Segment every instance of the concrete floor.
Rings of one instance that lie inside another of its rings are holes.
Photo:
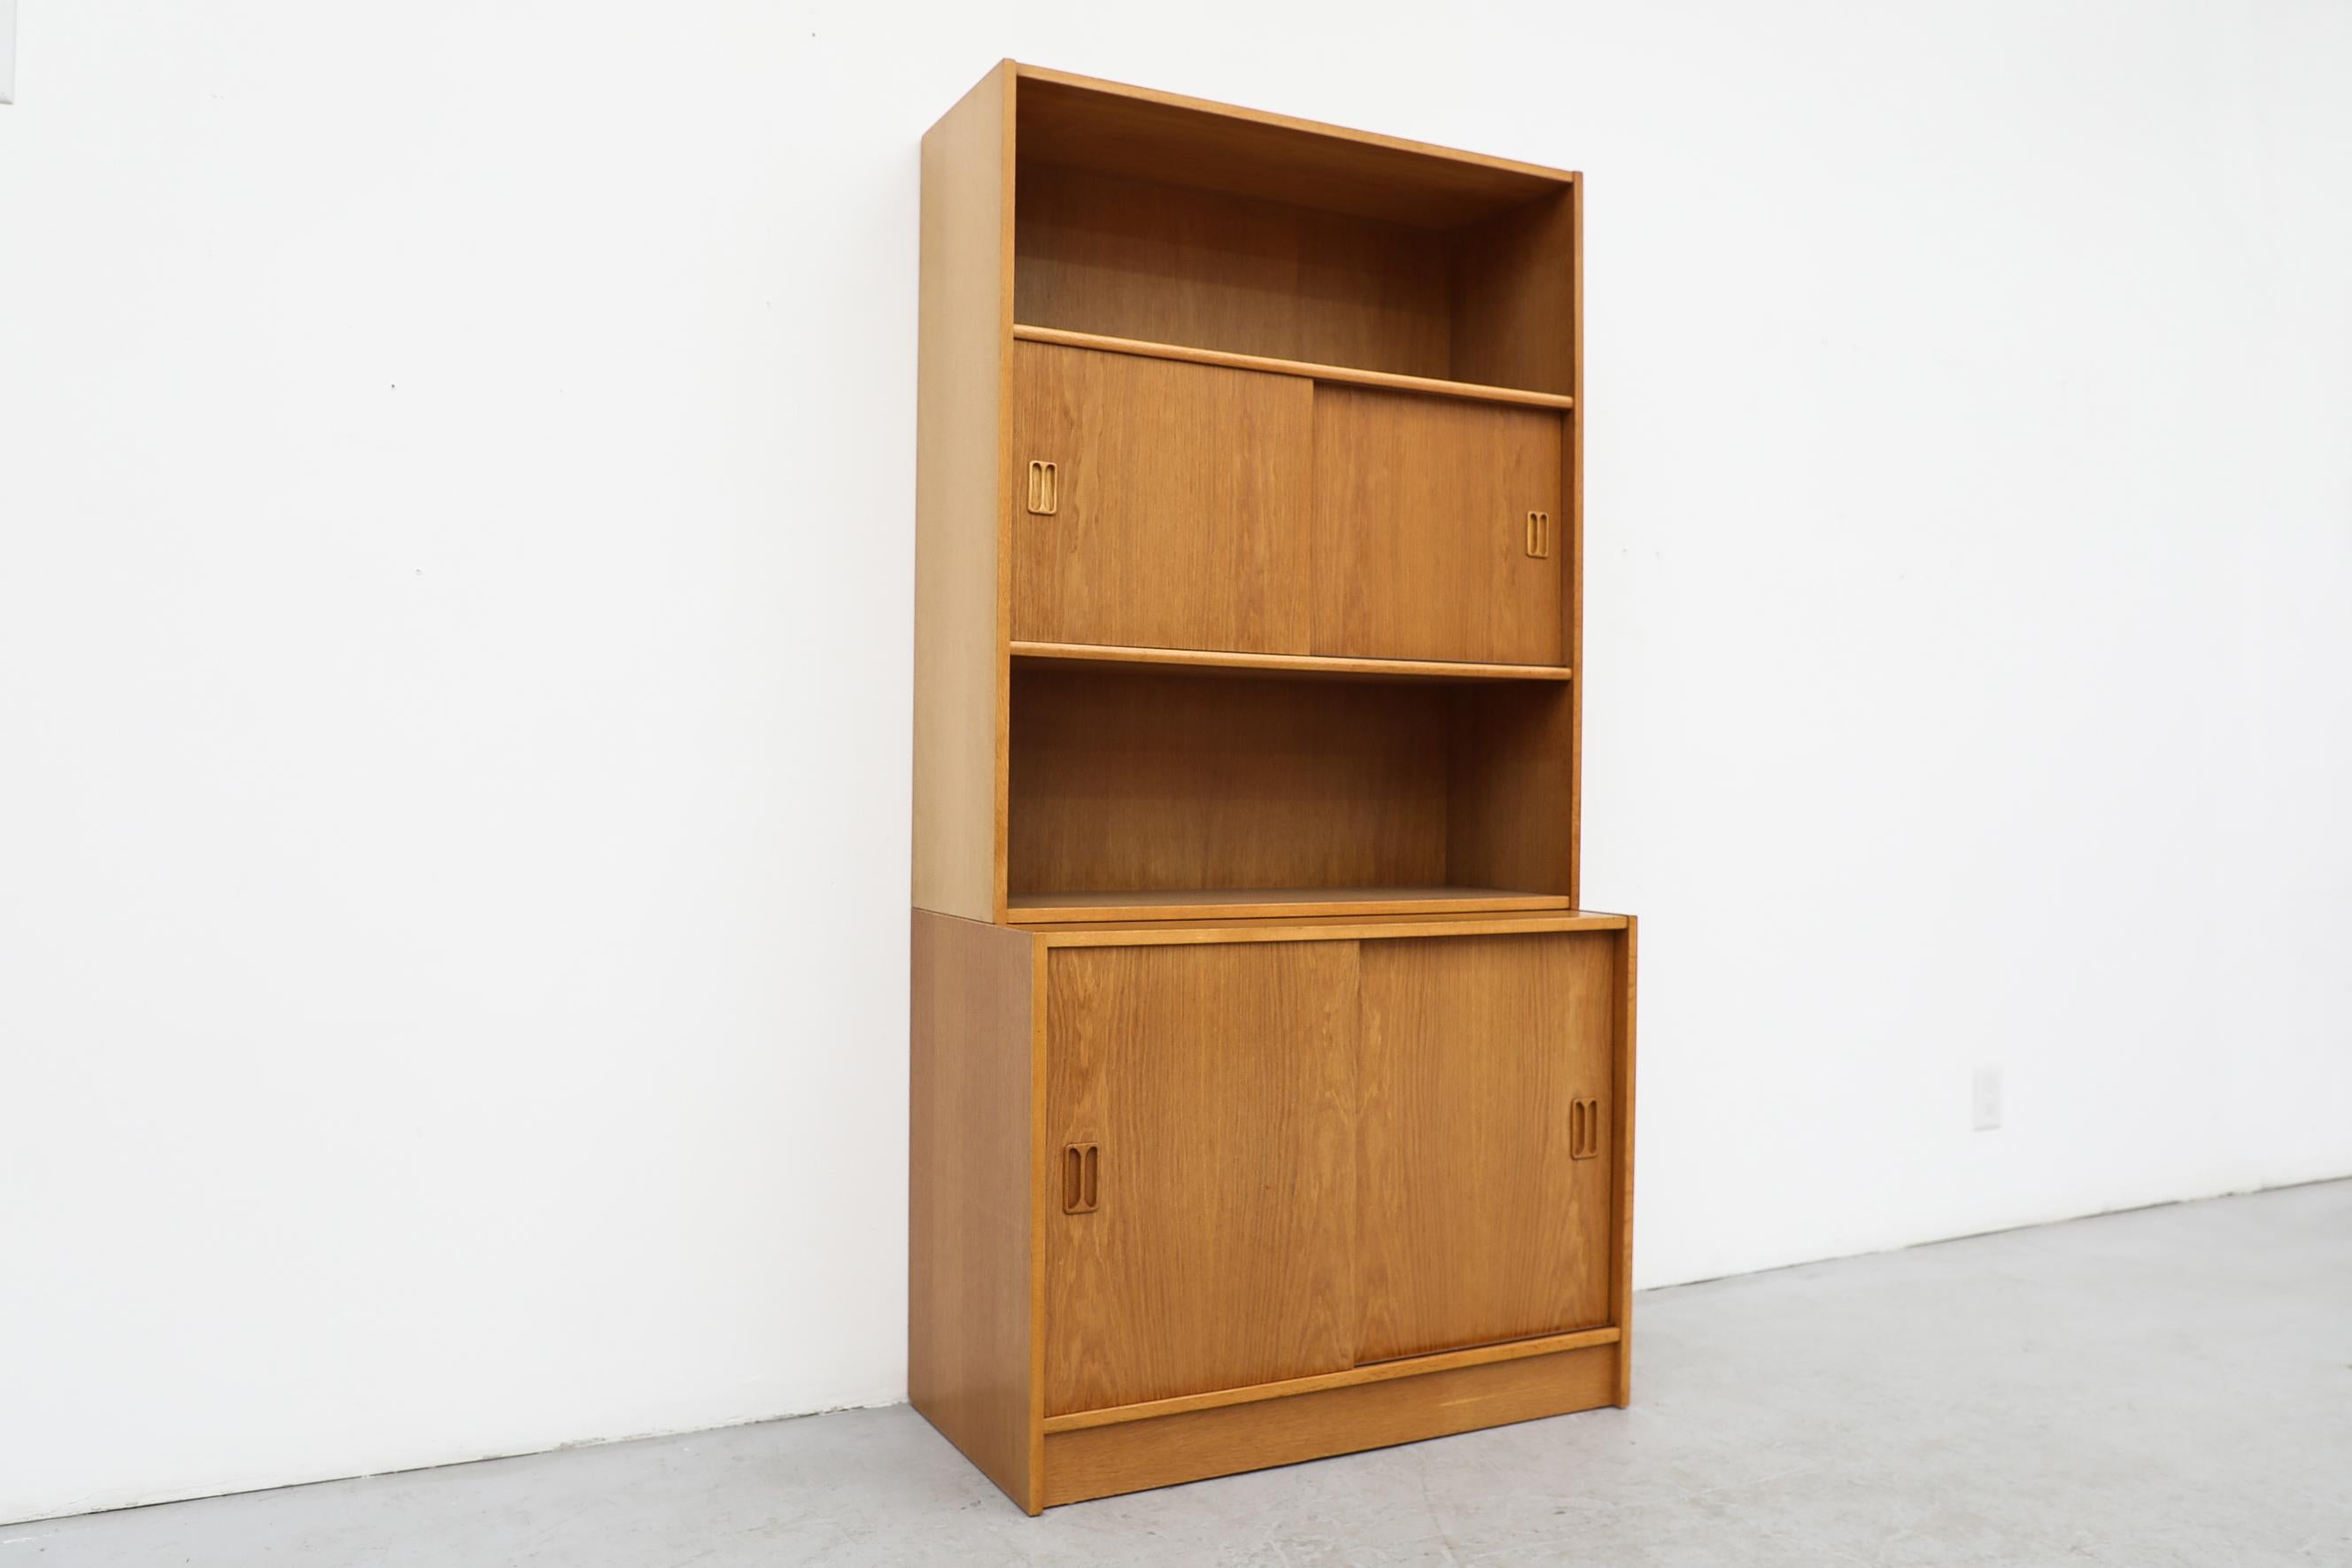
[[[2138,1212],[1647,1293],[1637,1303],[1636,1405],[1073,1507],[1027,1521],[905,1407],[851,1413],[0,1529],[0,1568],[86,1565],[651,1565],[915,1564],[1225,1565],[1570,1563],[1585,1568],[1955,1564],[2352,1564],[2352,1180]]]

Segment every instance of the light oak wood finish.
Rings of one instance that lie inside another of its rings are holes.
[[[1028,509],[1015,518],[1013,634],[1039,642],[1113,642],[1266,653],[1307,651],[1307,476],[1313,392],[1307,382],[1213,367],[1021,342],[1015,349],[1015,465],[1051,460],[1059,489],[1050,516]]]
[[[1036,893],[1014,894],[1008,910],[1012,920],[1031,925],[1159,918],[1207,919],[1239,916],[1287,917],[1377,914],[1465,914],[1566,909],[1566,897],[1480,887],[1432,885],[1420,887],[1276,888],[1160,892]]]
[[[1612,1403],[1620,1346],[1607,1345],[1340,1387],[1274,1400],[1189,1412],[1150,1421],[1124,1422],[1046,1436],[1045,1503],[1049,1506],[1607,1406]]]
[[[1131,1421],[1151,1419],[1197,1410],[1256,1402],[1493,1363],[1617,1343],[1622,1337],[1615,1327],[1606,1327],[1485,1345],[1444,1354],[1356,1365],[1346,1370],[1272,1383],[1220,1389],[1129,1406],[1079,1411],[1047,1417],[1043,1425],[1047,1435]]]
[[[1629,1399],[1634,924],[1576,906],[1581,756],[1582,182],[1575,175],[1005,63],[925,137],[920,350],[909,1384],[916,1405],[1024,1509]]]
[[[1429,227],[1452,228],[1472,224],[1559,192],[1578,177],[1568,172],[1094,78],[1021,64],[1021,142],[1025,153],[1043,162]]]
[[[1578,186],[1498,214],[1461,240],[1452,283],[1452,376],[1463,382],[1494,383],[1563,394],[1562,403],[1573,405],[1580,329],[1576,314],[1575,204]]]
[[[1525,390],[1516,386],[1384,372],[1354,366],[1301,361],[1029,325],[1015,322],[1015,340],[1211,365],[1318,381],[1563,411],[1573,407],[1573,400],[1565,394]]]
[[[1314,510],[1317,594],[1311,652],[1333,655],[1564,664],[1563,560],[1528,555],[1528,514],[1561,512],[1562,434],[1559,415],[1349,387],[1318,386],[1315,402]]]
[[[1267,674],[1252,679],[1143,667],[1106,673],[1037,663],[1013,673],[1010,897],[1033,909],[1042,894],[1114,894],[1121,897],[1248,889],[1321,890],[1335,902],[1349,888],[1458,887],[1563,899],[1573,856],[1554,792],[1564,786],[1569,683],[1373,683]]]
[[[1012,893],[1414,885],[1445,883],[1447,691],[1427,685],[1393,688],[1270,679],[1241,681],[1152,670],[1112,674],[1026,668],[1014,674],[1011,874]]]
[[[1313,674],[1334,679],[1496,680],[1568,681],[1572,674],[1567,666],[1360,658],[1305,654],[1267,654],[1179,648],[1151,648],[1015,640],[1011,648],[1013,658],[1065,661],[1073,665],[1106,667],[1137,664],[1250,673]]]
[[[1024,161],[1018,209],[1016,319],[1026,326],[1290,361],[1313,361],[1444,381],[1451,375],[1450,246],[1444,236],[1368,220],[1129,180],[1108,179]]]
[[[1376,942],[1361,949],[1359,1061],[1359,1360],[1381,1361],[1598,1325],[1610,1306],[1612,1184],[1605,1160],[1576,1157],[1570,1136],[1573,1103],[1611,1098],[1613,936],[1503,936]]]
[[[1576,824],[1561,804],[1573,796],[1576,731],[1575,688],[1571,685],[1549,697],[1530,698],[1522,687],[1472,689],[1454,694],[1449,711],[1447,876],[1448,883],[1543,889],[1564,894],[1574,905],[1578,870]]]
[[[1574,666],[1581,662],[1583,643],[1584,515],[1583,418],[1580,413],[1565,421],[1568,441],[1566,484],[1570,528],[1567,662]],[[1580,402],[1583,393],[1583,190],[1580,181],[1568,192],[1570,234],[1570,380],[1568,390]],[[1580,683],[1571,692],[1567,747],[1570,762],[1568,831],[1571,845],[1581,844],[1582,689]],[[1580,867],[1572,850],[1569,890],[1572,903],[1579,894]],[[1630,1349],[1622,1359],[1630,1366]]]
[[[1040,1413],[1033,1396],[1033,1056],[1038,946],[1020,932],[919,910],[912,917],[908,1391],[910,1403],[1018,1503],[1034,1511],[1037,1472],[1033,1455]]]
[[[922,139],[919,344],[912,901],[916,906],[985,921],[1001,910],[1003,716],[1007,689],[1001,538],[1010,517],[1001,497],[1010,400],[1012,70],[1003,67],[978,85]]]
[[[1076,923],[1024,924],[1017,928],[1032,933],[1047,947],[1316,940],[1375,940],[1425,936],[1534,935],[1572,931],[1622,931],[1633,917],[1604,912],[1565,910],[1551,912],[1507,912],[1487,915],[1419,915],[1353,912],[1329,916],[1148,919],[1125,919],[1095,924]]]
[[[1617,954],[1613,983],[1618,1000],[1612,1042],[1614,1102],[1612,1126],[1616,1139],[1612,1225],[1612,1295],[1611,1317],[1622,1336],[1614,1403],[1621,1407],[1631,1406],[1631,1343],[1633,1294],[1633,1155],[1638,922],[1628,916]]]
[[[1099,1148],[1100,1192],[1091,1211],[1051,1215],[1046,1238],[1046,1412],[1049,1416],[1338,1370],[1349,1364],[1353,1333],[1354,944],[1295,943],[1182,949],[1136,947],[1056,952],[1049,960],[1049,1149],[1079,1143]]]

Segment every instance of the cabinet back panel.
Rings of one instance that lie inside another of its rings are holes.
[[[1320,684],[1272,677],[1016,670],[1013,676],[1010,824],[1011,888],[1014,893],[1423,884],[1445,881],[1448,694],[1429,685],[1359,682]]]
[[[1026,324],[1228,351],[1438,378],[1451,376],[1452,239],[1448,235],[1317,210],[1024,162],[1016,183],[1015,319]]]

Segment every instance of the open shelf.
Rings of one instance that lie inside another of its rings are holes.
[[[1525,680],[1340,680],[1287,670],[1238,679],[1226,670],[1017,659],[1012,670],[1007,891],[1010,918],[1026,921],[1205,916],[1223,911],[1297,916],[1322,907],[1350,914],[1566,908],[1573,883],[1570,799],[1572,691],[1568,682]]]
[[[1010,899],[1009,919],[1036,924],[1128,920],[1475,914],[1566,910],[1567,896],[1465,886],[1402,886],[1136,891],[1017,894]]]
[[[1018,138],[1023,159],[1112,175],[1161,180],[1245,198],[1297,204],[1401,225],[1444,229],[1471,225],[1556,193],[1577,177],[1563,170],[1092,78],[1024,63],[1019,66]]]
[[[1013,307],[1016,337],[1371,386],[1566,410],[1575,391],[1574,176],[1562,172],[1390,141],[1321,134],[1312,126],[1116,89],[1024,68],[1017,99]]]
[[[1014,641],[1010,646],[1013,658],[1059,661],[1070,667],[1149,665],[1229,671],[1318,674],[1344,678],[1565,682],[1572,675],[1568,666],[1387,659],[1307,654],[1236,653],[1210,650],[1121,646],[1103,644]]]
[[[1572,409],[1573,398],[1562,394],[1222,350],[1017,323],[1013,329],[1016,340],[1350,384],[1397,391],[1559,410]]]

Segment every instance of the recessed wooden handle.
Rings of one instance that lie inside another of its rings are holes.
[[[1571,1102],[1570,1122],[1570,1152],[1572,1159],[1587,1159],[1596,1157],[1600,1152],[1601,1119],[1597,1099],[1579,1099]]]
[[[1549,512],[1530,510],[1527,515],[1527,554],[1533,559],[1548,559],[1551,552],[1551,521]]]
[[[1055,515],[1058,509],[1058,479],[1057,464],[1051,461],[1031,460],[1027,465],[1027,510],[1033,515]]]
[[[1066,1145],[1063,1155],[1063,1210],[1069,1214],[1092,1213],[1097,1208],[1099,1191],[1099,1145],[1092,1143],[1078,1144]]]

